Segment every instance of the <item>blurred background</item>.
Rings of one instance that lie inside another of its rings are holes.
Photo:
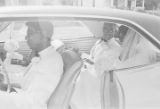
[[[48,5],[55,6],[59,5],[66,6],[70,6],[87,7],[104,8],[108,7],[113,8],[115,8],[129,10],[137,11],[138,10],[140,12],[144,12],[160,16],[160,0],[0,0],[0,6],[19,6],[36,5]]]

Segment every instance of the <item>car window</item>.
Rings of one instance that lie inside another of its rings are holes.
[[[79,48],[82,52],[89,53],[91,49],[98,39],[100,39],[103,35],[103,27],[104,21],[88,20],[66,20],[62,19],[64,20],[58,20],[50,21],[54,24],[54,29],[53,40],[56,39],[60,39],[64,41],[67,45],[71,47],[73,46]],[[147,50],[143,48],[149,48],[147,49],[154,52],[153,54],[147,54],[153,56],[147,56],[147,58],[149,62],[146,62],[143,64],[155,62],[159,60],[159,52],[153,44],[152,44],[146,39],[133,29],[125,26],[130,29],[124,30],[122,30],[123,33],[120,37],[120,33],[117,32],[118,28],[120,28],[123,26],[125,27],[124,25],[116,23],[116,31],[114,35],[114,36],[116,40],[119,44],[121,46],[122,50],[120,54],[120,58],[123,63],[127,63],[127,61],[130,61],[135,58],[137,59],[148,51]],[[2,28],[0,34],[0,42],[4,42],[7,40],[13,39],[19,41],[21,49],[26,49],[25,51],[30,51],[25,41],[26,31],[27,33],[27,28],[25,24],[26,21],[14,21],[10,22],[1,22],[1,26]],[[141,62],[134,64],[137,65],[141,64]],[[22,53],[25,55],[28,53]],[[22,51],[19,52],[23,52],[23,50]]]
[[[4,29],[2,29],[4,30],[0,32],[0,42],[4,42],[9,39],[14,39],[20,41],[24,40],[25,34],[26,36],[26,31],[27,29],[25,25],[25,22],[20,22],[16,21],[18,22],[1,22],[4,23],[8,23],[8,26]]]
[[[88,36],[92,37],[93,35],[93,34],[86,26],[83,22],[79,21],[50,21],[53,22],[54,28],[53,40],[54,39],[69,39],[79,37],[88,37]],[[14,39],[20,41],[25,40],[25,39],[27,28],[25,24],[26,21],[17,21],[13,22],[3,22],[3,24],[0,29],[1,29],[0,36],[0,41],[3,42],[8,39]],[[8,26],[7,27],[3,29],[2,26],[4,27],[6,25],[8,24]],[[72,31],[73,30],[75,31]]]
[[[151,64],[156,62],[159,61],[159,50],[144,37],[134,30],[132,29],[128,29],[128,30],[125,36],[121,46],[122,46],[122,51],[120,55],[120,58],[123,64],[124,62],[125,66],[126,67],[131,67],[141,65],[147,64]]]
[[[160,53],[158,49],[148,40],[137,31],[127,25],[120,23],[103,20],[70,19],[70,20],[65,19],[57,20],[59,19],[54,20],[50,19],[43,19],[42,21],[47,21],[51,22],[54,26],[53,33],[51,41],[56,39],[60,39],[64,44],[67,49],[75,48],[81,56],[84,65],[82,68],[77,80],[74,81],[75,85],[76,85],[74,91],[72,99],[73,106],[71,102],[72,107],[79,108],[84,108],[89,106],[91,107],[101,108],[102,101],[101,102],[102,92],[101,91],[105,89],[109,90],[105,85],[101,84],[101,79],[104,75],[103,76],[104,72],[115,69],[127,68],[136,66],[155,63],[160,61]],[[28,29],[26,25],[27,20],[20,21],[16,20],[18,21],[2,22],[0,23],[0,57],[4,62],[9,53],[6,49],[5,45],[7,41],[13,41],[13,43],[9,44],[9,49],[16,49],[15,51],[18,55],[18,59],[11,59],[8,69],[10,81],[11,83],[16,82],[20,82],[20,78],[16,78],[23,75],[24,71],[30,64],[32,59],[39,56],[39,54],[31,50],[26,40],[27,32]],[[106,76],[105,80],[110,80],[108,79],[114,75]],[[31,21],[40,21],[40,19],[36,20],[28,20]],[[4,24],[3,28],[1,29],[1,23]],[[35,40],[38,40],[39,38],[37,35]],[[106,104],[108,101],[103,100]],[[17,48],[17,41],[19,46]],[[115,85],[115,81],[113,83],[112,85]],[[63,88],[68,86],[66,84]],[[118,102],[116,101],[113,103],[115,104]],[[106,26],[104,29],[104,24]],[[28,34],[33,34],[32,32]],[[47,65],[46,69],[49,67]],[[42,32],[41,30],[38,32]]]
[[[86,42],[87,42],[87,40],[92,42],[92,36],[93,38],[94,34],[83,21],[75,20],[53,20],[55,21],[50,20],[54,26],[54,33],[52,36],[52,40],[56,39],[60,39],[64,41],[67,45],[69,47],[76,47],[85,52],[89,52],[89,50],[92,45],[92,43],[90,44],[91,43],[83,43],[85,39]],[[0,32],[0,41],[2,44],[1,49],[4,49],[3,46],[4,45],[3,43],[8,40],[15,40],[19,42],[20,47],[18,51],[19,52],[25,56],[23,57],[29,57],[31,51],[26,42],[26,40],[25,38],[27,34],[27,27],[25,23],[28,21],[20,21],[16,20],[18,21],[2,22],[1,21]],[[86,46],[89,45],[89,49],[88,47],[84,47],[82,46]],[[81,43],[77,44],[76,43],[77,41]],[[80,40],[78,39],[83,38]],[[4,51],[6,50],[2,50]]]
[[[82,21],[53,21],[54,27],[55,27],[53,37],[53,39],[69,39],[83,37],[93,37],[93,34],[86,26]]]

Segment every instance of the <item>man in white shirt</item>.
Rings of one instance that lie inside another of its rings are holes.
[[[26,25],[28,26],[27,37],[26,35],[27,42],[29,46],[31,49],[39,54],[39,57],[37,57],[33,58],[31,64],[30,64],[28,69],[24,74],[21,84],[21,89],[16,91],[18,93],[14,93],[0,92],[0,107],[3,109],[46,109],[47,107],[47,101],[51,94],[53,92],[57,85],[59,81],[60,77],[63,72],[63,63],[62,59],[60,55],[55,49],[53,46],[50,46],[51,37],[53,32],[53,25],[49,22],[28,22]]]
[[[109,70],[113,68],[114,64],[115,61],[118,60],[119,55],[121,50],[119,45],[114,38],[115,26],[114,24],[110,23],[105,23],[103,29],[103,35],[101,39],[97,41],[91,51],[90,58],[94,63],[92,66],[93,69],[94,67],[96,71],[86,68],[88,69],[80,73],[80,77],[78,82],[76,85],[75,91],[73,96],[72,98],[71,105],[74,109],[74,107],[78,109],[101,109],[101,91],[100,93],[101,87],[101,80],[102,74],[105,70]],[[94,71],[94,73],[92,72]]]
[[[98,74],[98,75],[104,72],[104,70],[110,70],[113,65],[116,59],[118,59],[118,58],[120,54],[121,48],[117,41],[116,41],[114,37],[116,30],[116,25],[112,23],[104,23],[103,30],[103,35],[101,39],[97,41],[93,48],[91,49],[90,56],[93,61],[94,61],[95,65],[94,64],[95,69]]]

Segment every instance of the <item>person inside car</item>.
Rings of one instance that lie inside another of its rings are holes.
[[[119,44],[122,45],[123,42],[128,30],[128,27],[123,25],[121,25],[118,29],[118,36],[117,34]]]
[[[28,44],[31,49],[39,54],[39,57],[35,57],[33,58],[31,63],[28,67],[28,70],[25,72],[20,85],[21,85],[21,89],[16,89],[17,93],[12,93],[14,92],[9,93],[1,91],[0,92],[0,107],[4,109],[46,109],[47,104],[46,106],[47,101],[52,93],[56,87],[63,72],[63,61],[61,56],[60,55],[50,43],[51,41],[51,37],[53,33],[53,26],[51,22],[44,21],[40,22],[27,22],[26,24],[28,28],[27,33],[26,39]]]
[[[124,67],[122,68],[137,66],[141,65],[150,64],[156,62],[156,55],[157,53],[155,47],[150,43],[143,37],[138,33],[133,30],[129,29],[127,33],[127,37],[125,37],[124,42],[122,44],[122,50],[119,58],[121,62],[120,62],[119,66],[116,67]]]
[[[104,71],[109,69],[113,67],[111,67],[114,63],[115,59],[118,59],[119,53],[120,55],[121,48],[117,41],[116,41],[114,37],[116,30],[116,24],[110,23],[104,23],[103,28],[103,35],[101,39],[97,41],[91,50],[90,55],[91,59],[94,61],[94,66],[97,73],[100,74],[104,72]]]
[[[100,98],[101,82],[102,76],[105,70],[109,70],[113,68],[114,68],[115,61],[118,60],[121,48],[119,44],[116,41],[114,37],[115,28],[115,24],[109,23],[104,23],[103,30],[103,37],[99,40],[96,42],[91,51],[90,58],[93,63],[91,61],[92,66],[87,67],[86,71],[82,69],[77,83],[76,86],[74,94],[72,98],[71,105],[74,109],[74,107],[80,109],[85,107],[86,108],[87,106],[87,109],[100,109],[101,107],[101,96]],[[82,55],[83,60],[84,59],[88,58],[87,55]]]

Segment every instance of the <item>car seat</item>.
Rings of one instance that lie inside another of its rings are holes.
[[[64,62],[64,73],[62,75],[58,85],[57,86],[55,90],[50,97],[47,103],[47,108],[50,109],[65,109],[69,108],[69,103],[73,93],[76,82],[77,77],[79,76],[80,70],[82,66],[82,62],[80,57],[77,53],[72,50],[66,50],[61,54]]]

